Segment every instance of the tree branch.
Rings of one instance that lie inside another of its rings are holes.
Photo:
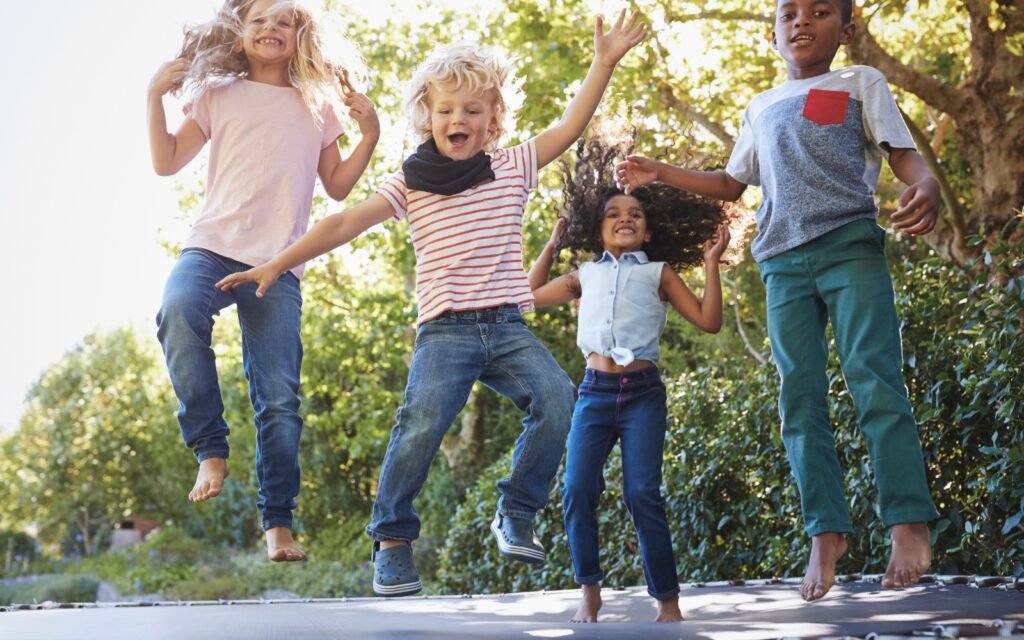
[[[745,330],[744,329],[739,307],[739,302],[737,299],[733,304],[735,315],[735,319],[739,335],[743,341],[747,351],[761,366],[767,366],[769,361],[757,350],[753,346]]]
[[[970,40],[971,84],[976,87],[982,86],[991,75],[996,59],[996,38],[989,24],[990,11],[989,4],[986,0],[964,0],[964,5],[968,13],[971,36]]]
[[[701,126],[722,142],[727,149],[731,149],[735,143],[735,139],[719,124],[712,120],[688,103],[678,98],[669,83],[663,82],[658,86],[659,93],[664,103],[681,113],[694,122]]]
[[[857,32],[851,43],[847,45],[848,55],[853,62],[874,67],[883,73],[890,82],[920,97],[923,101],[944,112],[950,113],[956,119],[973,109],[973,100],[971,94],[951,88],[939,80],[918,72],[901,62],[885,50],[869,31],[865,20],[855,16],[854,21],[857,27]]]
[[[755,349],[749,337],[744,328],[739,306],[739,297],[737,295],[733,302],[734,314],[738,332],[744,344],[746,350],[757,362],[763,366],[768,366],[768,360],[763,356],[759,350]],[[735,281],[730,277],[723,275],[722,279],[731,289],[735,290],[736,286]]]
[[[681,13],[679,14],[666,12],[665,19],[668,22],[689,22],[701,20],[742,21],[760,22],[765,23],[772,24],[774,20],[773,16],[761,13],[738,11],[716,10],[709,10],[696,13]]]

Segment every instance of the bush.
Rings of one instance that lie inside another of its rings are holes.
[[[44,578],[35,582],[9,585],[0,585],[0,605],[21,604],[31,604],[49,601],[60,602],[94,602],[99,586],[99,580],[91,576],[56,576]]]

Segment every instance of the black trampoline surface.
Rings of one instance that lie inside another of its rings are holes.
[[[393,599],[360,598],[327,600],[164,603],[146,606],[111,604],[87,605],[75,609],[64,605],[40,605],[29,609],[9,608],[0,614],[0,640],[135,640],[184,638],[199,640],[262,639],[314,640],[325,639],[494,639],[498,638],[641,639],[648,640],[702,638],[718,640],[753,640],[758,638],[927,636],[934,637],[1021,637],[1024,632],[1024,594],[1009,583],[997,588],[980,588],[974,584],[921,584],[902,591],[886,590],[868,581],[837,584],[823,600],[808,604],[800,599],[795,584],[774,582],[740,586],[683,586],[680,605],[687,620],[683,623],[653,623],[654,603],[643,588],[602,591],[601,623],[584,625],[567,623],[578,603],[579,590],[470,597],[434,596]]]

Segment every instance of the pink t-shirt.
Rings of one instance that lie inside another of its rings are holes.
[[[418,304],[417,326],[448,310],[457,311],[486,308],[506,304],[515,304],[523,311],[533,310],[534,297],[524,269],[522,253],[522,219],[529,192],[537,186],[537,159],[534,140],[508,149],[498,149],[491,156],[491,167],[496,177],[450,197],[407,188],[402,170],[391,175],[376,189],[392,206],[398,219],[408,217],[416,259],[416,293]]]
[[[262,264],[291,244],[307,230],[320,153],[345,132],[329,103],[321,108],[322,123],[318,125],[295,88],[277,86],[241,79],[234,79],[204,91],[187,110],[211,143],[205,201],[201,212],[183,246],[202,248],[252,266]],[[300,278],[304,264],[291,271]]]

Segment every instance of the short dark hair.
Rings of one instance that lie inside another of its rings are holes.
[[[853,0],[840,0],[839,3],[842,21],[844,25],[848,24],[852,22],[853,10]]]

